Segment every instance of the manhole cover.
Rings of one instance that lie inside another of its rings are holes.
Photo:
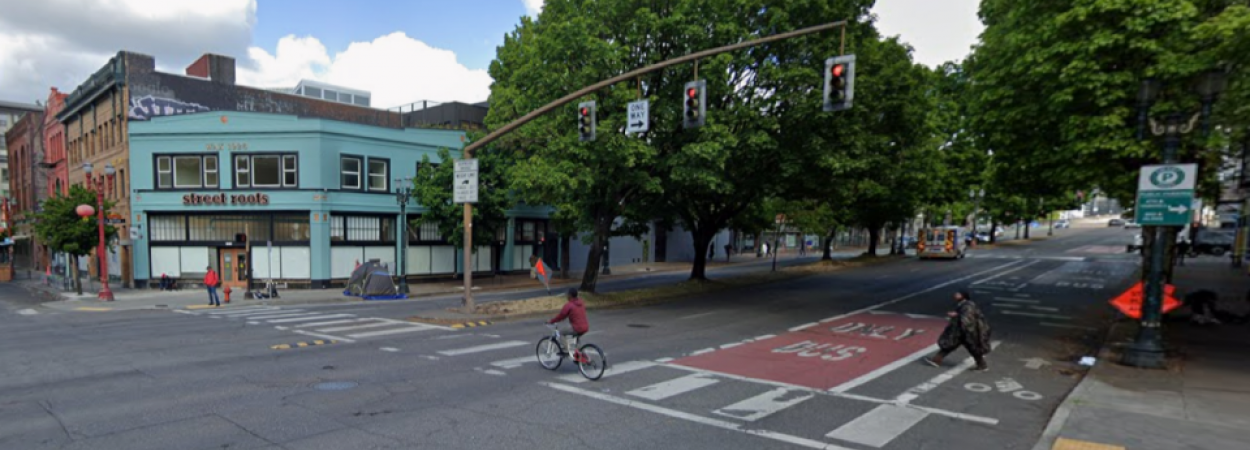
[[[633,328],[649,328],[653,327],[651,325],[643,324],[629,324],[626,326]]]
[[[335,382],[324,382],[314,385],[314,389],[325,391],[339,391],[351,389],[357,387],[359,383],[348,381],[339,381]]]

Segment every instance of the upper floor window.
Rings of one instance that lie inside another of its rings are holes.
[[[381,158],[354,156],[341,156],[341,169],[340,188],[344,190],[364,190],[372,192],[388,192],[389,186],[389,160]]]
[[[369,158],[368,163],[368,189],[371,191],[388,192],[388,172],[389,161],[384,159]]]
[[[235,162],[236,188],[298,188],[298,162],[297,155],[267,154],[253,154],[249,155],[235,155]]]
[[[214,155],[167,155],[156,157],[157,189],[164,189],[218,188],[219,184],[219,176],[218,157]]]
[[[341,189],[361,189],[361,171],[362,159],[358,157],[341,157]]]

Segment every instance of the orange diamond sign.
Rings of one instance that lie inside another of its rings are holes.
[[[1138,282],[1129,289],[1109,302],[1127,316],[1139,320],[1142,316],[1141,310],[1144,302],[1144,288],[1142,282]],[[1163,313],[1169,312],[1181,306],[1181,302],[1174,297],[1175,287],[1169,284],[1165,286],[1164,292]]]

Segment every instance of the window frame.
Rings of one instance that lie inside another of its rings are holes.
[[[215,153],[164,153],[153,155],[153,190],[164,191],[181,191],[211,189],[220,189],[221,184],[220,175],[220,156]],[[179,158],[184,159],[198,158],[200,162],[200,172],[197,184],[178,184],[177,179],[177,162]],[[217,175],[217,183],[209,185],[207,181],[207,174],[211,173],[206,168],[209,160],[213,161],[215,169],[211,172]],[[162,185],[161,179],[162,175],[168,176],[169,185]],[[162,161],[169,163],[168,168],[163,170],[161,168]]]
[[[351,155],[340,155],[340,190],[361,190],[364,186],[365,158],[361,156]],[[355,161],[357,166],[354,173],[356,177],[356,186],[349,186],[344,184],[344,176],[352,172],[347,172],[344,166],[348,160]]]
[[[361,180],[365,191],[372,193],[389,193],[390,185],[390,172],[391,166],[389,158],[369,157],[365,162],[364,172],[367,174],[367,178]],[[384,164],[384,171],[381,175],[382,177],[383,185],[381,189],[374,189],[370,179],[375,176],[372,172],[371,165],[375,160]]]
[[[246,188],[251,189],[278,190],[296,190],[300,188],[299,165],[299,154],[295,152],[260,152],[256,153],[233,154],[232,160],[232,171],[235,175],[234,189]],[[255,185],[255,179],[256,168],[254,158],[277,158],[277,173],[278,185]],[[294,173],[294,184],[289,186],[285,177],[289,173]],[[294,169],[288,170],[285,165],[288,160],[294,161]],[[247,167],[241,168],[240,161],[246,161]],[[246,177],[246,183],[240,183],[240,177]]]

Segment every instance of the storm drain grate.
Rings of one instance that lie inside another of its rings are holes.
[[[348,381],[338,381],[334,382],[324,382],[314,385],[314,389],[325,391],[339,391],[348,390],[357,387],[359,383]]]

